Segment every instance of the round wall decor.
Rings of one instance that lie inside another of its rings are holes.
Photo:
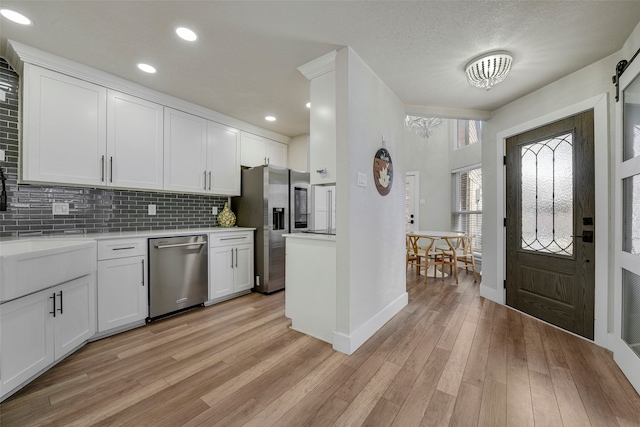
[[[373,169],[374,180],[377,191],[383,196],[387,195],[389,193],[392,186],[393,178],[393,167],[391,158],[389,153],[385,148],[381,148],[376,153],[374,158]]]

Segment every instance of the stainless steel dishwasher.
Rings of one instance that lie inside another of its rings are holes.
[[[204,303],[208,298],[208,248],[207,235],[185,236],[149,239],[149,320],[151,320]]]

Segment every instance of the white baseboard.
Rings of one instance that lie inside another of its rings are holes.
[[[634,388],[640,395],[640,358],[625,342],[611,334],[609,334],[608,344],[610,350],[613,352],[615,361]]]
[[[499,304],[504,305],[505,304],[504,297],[504,290],[502,287],[498,287],[498,289],[488,287],[481,284],[479,291],[480,296],[495,302]]]
[[[372,317],[355,331],[348,335],[336,332],[333,333],[333,349],[349,355],[354,352],[408,304],[408,293],[405,292],[379,312]]]

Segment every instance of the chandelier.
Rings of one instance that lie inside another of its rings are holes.
[[[488,90],[498,83],[502,82],[510,72],[513,58],[509,52],[503,51],[497,51],[486,54],[475,59],[468,63],[465,68],[468,81],[472,86]]]
[[[428,118],[416,116],[411,116],[407,115],[405,121],[406,127],[415,131],[419,135],[423,138],[429,138],[432,134],[434,129],[438,127],[444,123],[444,119],[440,118]]]

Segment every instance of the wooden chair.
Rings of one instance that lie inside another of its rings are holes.
[[[474,282],[477,282],[477,275],[474,256],[473,251],[472,240],[472,236],[465,236],[461,239],[462,243],[462,249],[456,251],[456,256],[457,260],[464,263],[467,274],[469,273],[469,266],[471,266],[474,278]]]
[[[422,266],[422,260],[425,256],[425,252],[421,250],[418,244],[419,236],[412,234],[406,234],[406,246],[407,250],[406,257],[406,267],[413,266],[417,267],[417,273],[419,276]]]
[[[437,265],[442,265],[442,254],[434,248],[435,239],[434,239],[413,234],[407,234],[407,267],[410,265],[417,266],[417,272],[419,275],[422,267],[423,267],[422,260],[424,258],[425,280],[425,284],[427,280],[428,270],[431,264],[433,264],[434,270],[434,278],[436,278],[437,269],[436,268]],[[427,242],[427,246],[419,244],[420,239]],[[441,268],[441,273],[444,278],[444,274]]]
[[[433,274],[434,280],[437,276],[437,266],[440,266],[441,277],[444,281],[444,276],[443,261],[442,252],[437,250],[435,244],[437,239],[425,237],[422,237],[422,239],[428,241],[427,245],[422,247],[425,252],[426,256],[425,267],[425,282],[426,284],[428,270],[432,264],[433,268]]]

